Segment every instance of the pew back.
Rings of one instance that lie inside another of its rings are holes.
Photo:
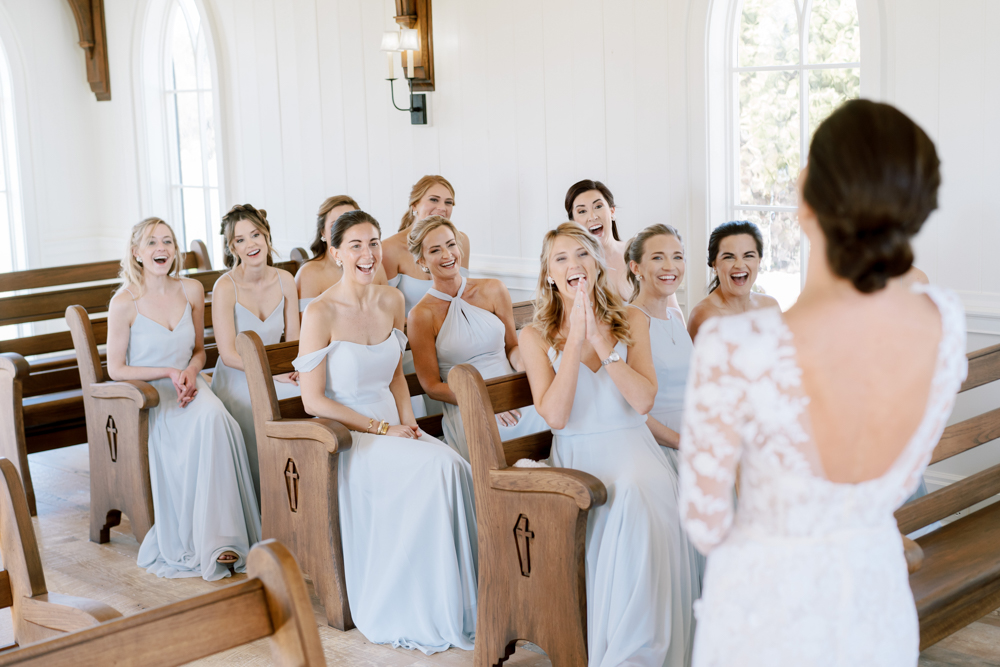
[[[552,442],[549,432],[502,443],[494,414],[531,404],[530,388],[524,373],[484,381],[475,367],[464,363],[451,369],[447,382],[457,396],[470,453],[476,499],[479,552],[479,601],[474,664],[479,667],[498,664],[510,656],[518,639],[529,639],[547,652],[554,667],[587,664],[587,628],[585,558],[586,525],[590,509],[606,502],[608,492],[600,480],[582,471],[556,468],[516,468],[509,465],[521,457],[541,458]]]
[[[996,465],[906,504],[894,513],[901,532],[907,534],[961,512],[963,516],[917,539],[917,548],[909,547],[922,559],[911,565],[910,581],[920,621],[920,648],[924,649],[997,608],[1000,604],[1000,502],[969,512],[970,508],[1000,493],[1000,465]],[[997,439],[1000,435],[1000,408],[947,427],[933,453],[932,462],[942,461]],[[969,372],[960,393],[1000,380],[1000,345],[968,353]]]
[[[320,667],[326,664],[306,587],[294,558],[283,545],[270,539],[255,546],[248,556],[249,579],[200,596],[104,623],[97,626],[0,655],[0,666],[47,667],[96,667],[111,664],[129,664],[147,667],[170,667],[184,664],[266,637],[270,639],[274,663],[283,667]]]

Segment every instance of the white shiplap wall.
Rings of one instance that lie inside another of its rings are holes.
[[[705,119],[720,109],[709,93],[713,60],[705,50],[714,17],[727,12],[725,0],[434,0],[437,91],[429,95],[431,124],[419,128],[390,106],[379,34],[394,27],[392,0],[202,0],[214,32],[220,89],[220,141],[225,168],[225,205],[247,201],[268,209],[280,250],[310,244],[315,210],[325,196],[346,192],[356,198],[392,231],[405,208],[410,185],[424,173],[448,176],[457,189],[456,221],[473,239],[473,270],[502,277],[514,288],[532,289],[542,233],[565,216],[561,201],[568,185],[584,176],[605,180],[618,196],[620,225],[627,235],[652,222],[673,222],[691,240],[689,273],[701,273],[709,196],[712,153]],[[0,0],[0,35],[12,61],[30,258],[34,267],[118,256],[128,227],[145,215],[161,214],[145,180],[141,106],[135,96],[141,36],[154,0],[106,0],[113,101],[97,103],[87,85],[74,20],[66,0]],[[1000,174],[1000,42],[1000,5],[994,0],[861,0],[867,90],[910,113],[934,137],[943,160],[941,207],[917,242],[918,262],[934,281],[960,291],[970,312],[970,348],[1000,341],[1000,290],[995,285],[994,257],[1000,238],[994,194]],[[1000,458],[998,454],[943,464],[942,475],[962,476]],[[972,414],[1000,400],[982,393],[960,399],[956,415]]]

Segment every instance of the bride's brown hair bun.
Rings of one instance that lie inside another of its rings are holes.
[[[912,266],[913,252],[909,242],[937,206],[937,192],[940,184],[939,161],[933,142],[919,126],[895,107],[866,100],[852,100],[841,106],[819,126],[810,145],[808,169],[803,187],[803,197],[815,213],[826,238],[827,259],[834,273],[850,280],[859,291],[868,294],[884,288],[889,279],[905,274]]]

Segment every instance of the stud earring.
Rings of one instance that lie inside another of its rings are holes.
[[[430,272],[429,268],[425,266],[421,266],[422,271],[425,273],[430,273]]]
[[[555,283],[554,279],[550,276],[548,278],[547,276],[547,281],[550,286],[554,286],[556,284]]]
[[[637,280],[641,281],[643,280],[643,276],[637,274],[636,276]]]
[[[338,267],[342,267],[342,261],[340,260],[335,260],[335,262]]]
[[[143,263],[141,259],[142,258],[136,257],[136,262],[140,265],[144,264]]]

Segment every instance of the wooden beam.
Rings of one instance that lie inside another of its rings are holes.
[[[403,28],[410,28],[418,30],[420,46],[419,50],[413,51],[414,67],[413,92],[427,92],[435,90],[433,50],[433,36],[431,0],[395,0],[396,11],[395,22]],[[401,52],[401,65],[405,72],[406,64],[406,52]]]
[[[77,23],[80,41],[79,45],[84,49],[86,56],[87,79],[98,101],[111,101],[110,81],[104,8],[104,0],[68,0]]]

